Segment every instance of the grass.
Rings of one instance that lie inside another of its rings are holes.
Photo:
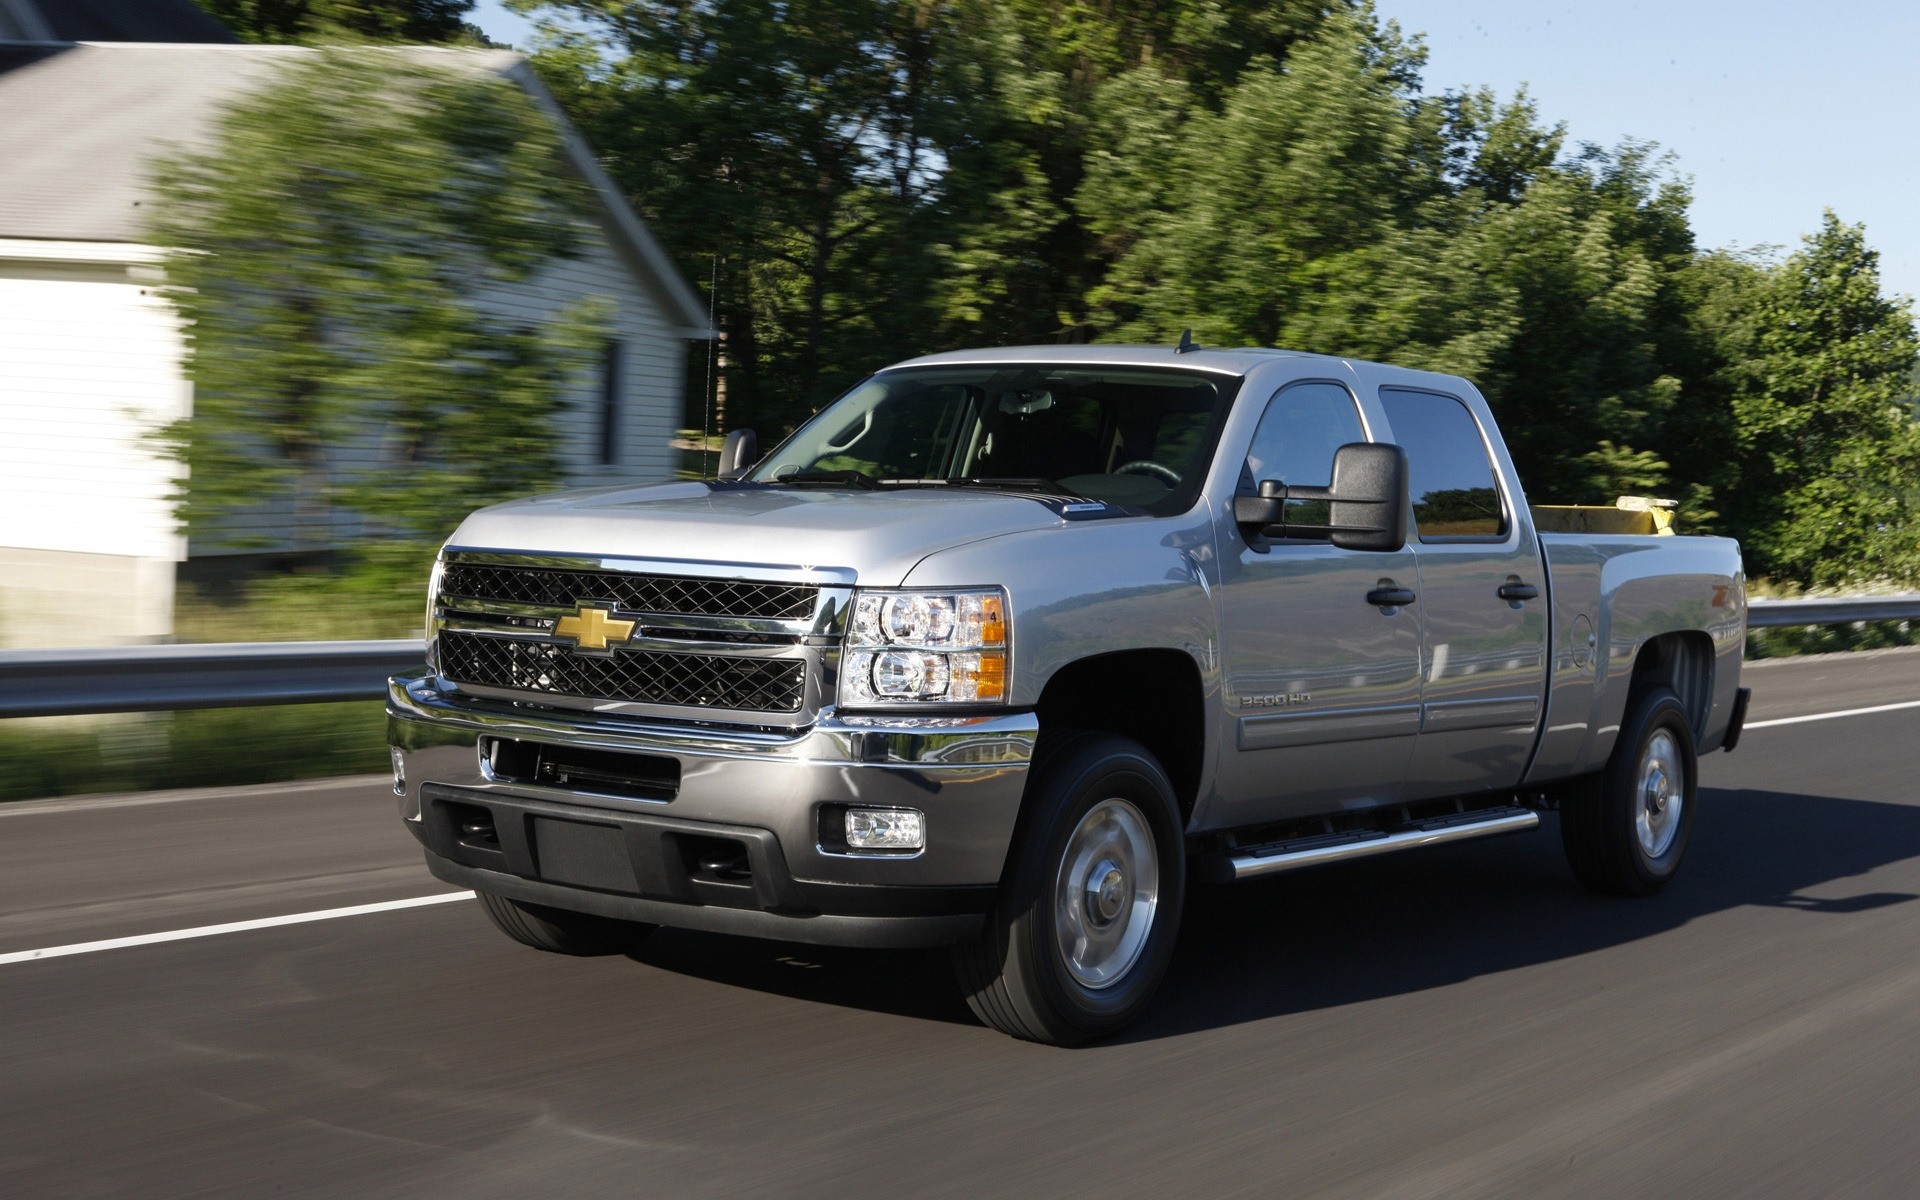
[[[295,779],[386,771],[383,700],[132,714],[0,720],[0,801],[73,794],[267,783]],[[184,585],[176,596],[175,637],[184,642],[361,640],[420,636],[433,548],[379,545],[339,571],[274,575],[224,587]]]
[[[0,801],[61,795],[260,783],[383,771],[388,768],[382,700],[99,716],[0,721]]]
[[[696,429],[680,429],[671,443],[676,459],[674,478],[678,480],[710,480],[717,468],[718,454],[724,439],[719,434],[706,434]]]
[[[239,586],[184,585],[176,597],[174,624],[176,640],[184,642],[365,640],[421,636],[433,549],[390,547],[339,572],[291,573],[260,578]]]
[[[1920,645],[1920,621],[1877,621],[1846,624],[1786,627],[1750,630],[1747,636],[1746,658],[1756,660],[1812,654],[1860,651],[1893,647]]]

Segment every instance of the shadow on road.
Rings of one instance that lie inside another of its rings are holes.
[[[974,1023],[972,1015],[956,989],[945,951],[875,951],[774,942],[663,928],[629,957],[648,966],[719,983],[815,1002],[935,1021]]]
[[[1191,895],[1176,958],[1154,1006],[1122,1042],[1148,1040],[1444,986],[1475,977],[1583,954],[1661,933],[1703,915],[1742,906],[1782,907],[1832,919],[1919,899],[1915,894],[1876,891],[1814,896],[1808,892],[1920,854],[1920,808],[1866,801],[1749,790],[1705,789],[1688,863],[1668,891],[1651,899],[1596,897],[1577,888],[1562,858],[1553,816],[1537,832],[1309,871],[1229,888],[1196,888]],[[937,1021],[972,1023],[941,952],[879,952],[793,945],[663,930],[633,956],[646,966],[804,1000]]]

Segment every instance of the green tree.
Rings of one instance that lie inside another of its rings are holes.
[[[954,5],[887,0],[736,0],[712,5],[656,0],[572,0],[543,6],[556,16],[535,64],[676,259],[710,287],[721,341],[728,422],[776,433],[883,358],[929,344],[938,238],[928,228],[942,216],[932,192],[952,107],[940,51],[959,39]]]
[[[1141,119],[1120,124],[1121,140],[1091,168],[1079,202],[1095,228],[1125,247],[1095,297],[1103,328],[1122,340],[1164,341],[1189,326],[1203,342],[1263,345],[1298,344],[1297,334],[1316,329],[1315,314],[1325,297],[1338,291],[1437,183],[1437,164],[1420,161],[1434,117],[1412,91],[1421,51],[1361,18],[1335,13],[1315,35],[1296,44],[1285,62],[1254,60],[1224,96],[1220,112],[1197,108],[1182,123],[1135,80],[1123,80],[1108,92],[1118,108],[1131,108]],[[1170,148],[1173,183],[1140,209],[1141,141]]]
[[[1194,116],[1216,114],[1252,64],[1278,64],[1326,21],[1340,17],[1372,23],[1371,8],[1344,0],[1328,5],[1291,0],[982,0],[969,6],[968,30],[989,31],[951,47],[954,54],[972,62],[981,85],[964,91],[965,133],[978,132],[987,142],[948,153],[951,170],[943,182],[956,217],[950,228],[956,276],[940,334],[950,343],[1021,342],[1109,337],[1136,317],[1158,278],[1149,261],[1164,245],[1157,224],[1187,187],[1187,124]],[[1114,279],[1115,265],[1131,258],[1130,269]]]
[[[550,426],[565,386],[595,335],[589,314],[574,312],[535,328],[499,316],[497,296],[574,249],[585,193],[563,162],[555,130],[520,89],[496,76],[453,67],[423,67],[400,51],[318,52],[287,65],[273,83],[231,107],[207,151],[179,154],[159,164],[153,238],[166,248],[166,292],[187,330],[186,372],[194,387],[194,413],[166,433],[186,472],[178,510],[190,534],[221,536],[224,518],[261,504],[291,502],[305,547],[328,544],[332,507],[345,504],[394,536],[433,540],[475,505],[537,490],[557,474]]]
[[[199,6],[245,42],[274,43],[360,39],[430,43],[480,41],[476,30],[464,21],[475,0],[195,0]]]
[[[713,289],[729,421],[777,432],[880,360],[959,345],[1084,337],[1093,331],[1089,300],[1127,231],[1096,235],[1076,205],[1088,151],[1107,124],[1101,89],[1125,72],[1146,67],[1205,106],[1257,55],[1278,56],[1323,19],[1319,3],[1239,0],[1128,0],[1062,4],[1036,0],[729,0],[515,0],[518,10],[550,16],[536,65],[677,259]]]
[[[1920,426],[1915,421],[1913,378],[1920,349],[1908,300],[1882,295],[1877,253],[1867,246],[1863,226],[1844,224],[1829,210],[1820,229],[1755,288],[1746,318],[1751,353],[1739,371],[1742,385],[1734,400],[1740,478],[1731,500],[1751,571],[1808,585],[1878,578],[1920,579]]]
[[[1485,90],[1433,95],[1422,91],[1423,48],[1361,0],[513,0],[517,8],[555,14],[537,64],[678,259],[713,288],[730,424],[756,424],[771,437],[871,365],[929,349],[1098,338],[1168,342],[1189,326],[1204,343],[1282,345],[1465,374],[1488,395],[1535,500],[1588,503],[1628,491],[1676,497],[1687,528],[1748,532],[1757,562],[1809,574],[1786,553],[1785,464],[1798,452],[1776,438],[1757,364],[1826,353],[1814,344],[1781,344],[1777,270],[1742,255],[1698,252],[1687,220],[1688,184],[1652,145],[1573,146],[1524,93],[1504,103]],[[1829,487],[1869,503],[1876,570],[1893,571],[1903,478],[1862,461]],[[1872,443],[1900,463],[1898,438]]]
[[[1525,94],[1504,106],[1479,93],[1407,101],[1399,202],[1373,215],[1373,230],[1339,253],[1309,255],[1278,334],[1284,344],[1456,373],[1473,379],[1489,397],[1534,500],[1589,503],[1625,492],[1675,493],[1693,520],[1703,520],[1726,457],[1702,451],[1728,436],[1727,399],[1715,376],[1719,346],[1691,320],[1693,247],[1685,217],[1686,191],[1648,147],[1629,144],[1609,153],[1590,146],[1563,158],[1561,129],[1542,126]],[[1326,187],[1309,174],[1307,188]]]
[[[1540,169],[1512,204],[1490,199],[1477,222],[1484,236],[1479,253],[1503,295],[1508,337],[1488,354],[1475,376],[1487,391],[1536,501],[1593,503],[1624,491],[1693,491],[1703,465],[1687,443],[1694,433],[1675,424],[1678,415],[1708,402],[1687,392],[1692,363],[1703,351],[1692,339],[1680,288],[1695,249],[1684,212],[1689,198],[1684,185],[1662,178],[1662,166],[1647,147],[1630,144],[1608,154],[1588,146],[1573,160]],[[1667,463],[1686,464],[1684,478],[1667,478]]]

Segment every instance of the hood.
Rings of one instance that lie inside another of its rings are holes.
[[[978,540],[1069,523],[1043,503],[1019,496],[941,488],[859,491],[811,486],[760,487],[691,482],[564,492],[496,505],[469,516],[449,541],[449,547],[737,566],[850,568],[870,586],[895,586],[924,556]]]

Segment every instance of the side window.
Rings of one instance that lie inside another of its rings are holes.
[[[1254,435],[1241,484],[1250,490],[1261,481],[1278,480],[1293,486],[1327,486],[1331,481],[1333,455],[1338,446],[1366,440],[1359,418],[1357,404],[1344,387],[1334,383],[1310,382],[1291,385],[1276,394],[1267,406]]]
[[[1499,539],[1507,529],[1492,464],[1478,426],[1469,409],[1457,398],[1439,394],[1383,387],[1379,393],[1396,439],[1408,455],[1415,524],[1422,542],[1458,538]]]

